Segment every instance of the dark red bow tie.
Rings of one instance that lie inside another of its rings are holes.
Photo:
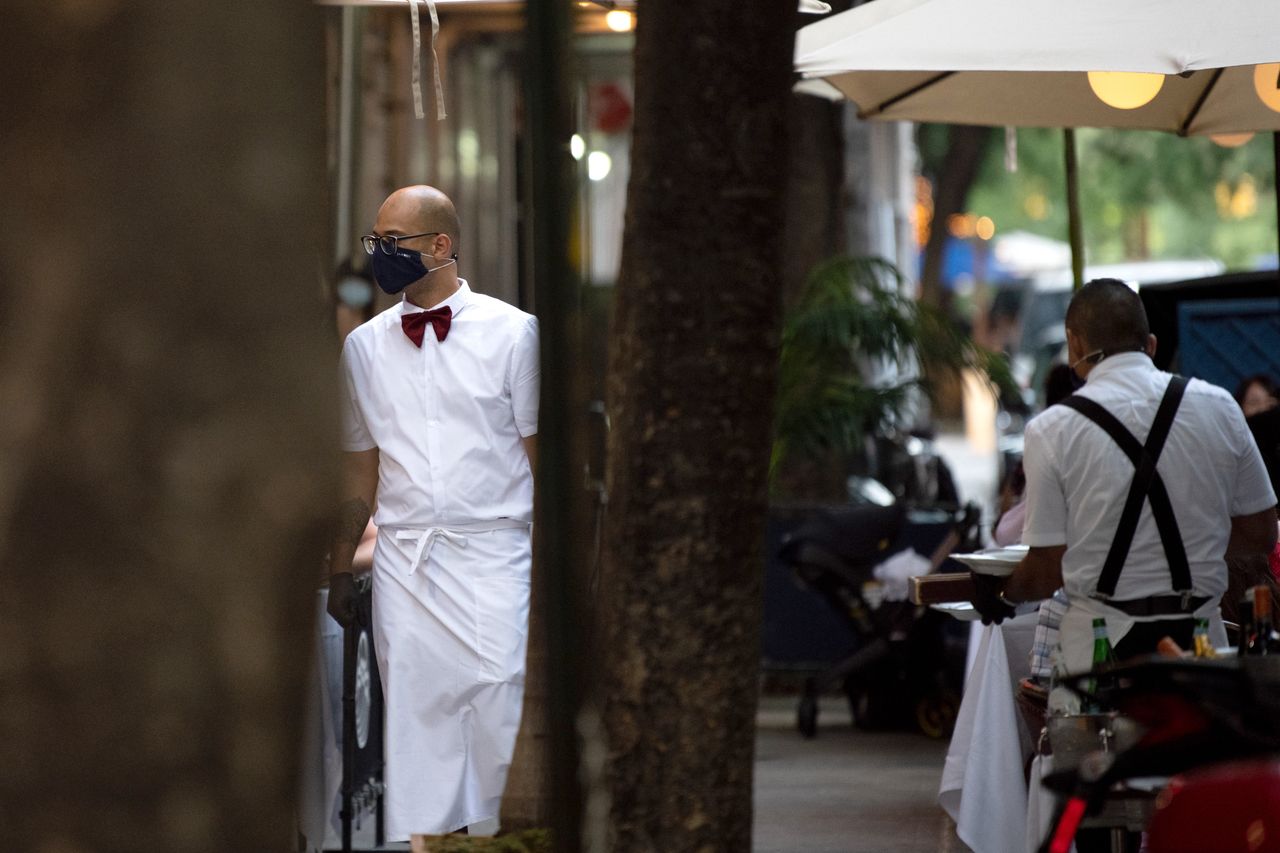
[[[443,343],[451,326],[452,312],[450,307],[446,306],[441,308],[408,314],[402,314],[401,320],[403,330],[407,337],[420,349],[424,338],[425,328],[429,322],[432,326],[438,341]]]

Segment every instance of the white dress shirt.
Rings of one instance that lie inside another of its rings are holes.
[[[497,819],[521,715],[530,592],[532,477],[522,438],[535,434],[539,385],[537,324],[533,317],[495,299],[472,292],[464,280],[454,294],[435,308],[449,306],[453,320],[444,342],[427,326],[420,349],[404,333],[400,317],[422,310],[404,301],[351,332],[344,346],[342,362],[346,390],[343,445],[347,451],[380,450],[376,521],[380,528],[373,561],[373,638],[386,701],[385,812],[387,840],[404,841],[414,834],[441,834]]]
[[[421,349],[408,339],[401,326],[401,316],[423,310],[405,300],[352,331],[344,344],[342,361],[345,391],[342,446],[346,451],[380,450],[376,525],[419,528],[505,519],[532,521],[533,484],[530,466],[521,439],[536,433],[539,384],[537,319],[495,298],[472,292],[465,280],[451,297],[433,308],[448,306],[453,314],[450,330],[442,343],[428,325]]]
[[[1069,406],[1052,406],[1031,421],[1026,428],[1024,451],[1027,510],[1021,541],[1031,547],[1067,545],[1062,564],[1064,588],[1072,605],[1062,623],[1064,663],[1071,670],[1088,669],[1092,645],[1091,621],[1094,616],[1105,616],[1113,645],[1131,628],[1135,619],[1091,598],[1113,539],[1134,472],[1134,465],[1107,433]],[[1258,450],[1237,404],[1225,390],[1193,378],[1187,387],[1157,465],[1175,515],[1189,562],[1195,595],[1211,598],[1195,615],[1208,617],[1216,613],[1227,584],[1225,553],[1230,533],[1230,518],[1257,513],[1275,505],[1276,500]],[[1093,368],[1079,394],[1096,402],[1117,418],[1139,441],[1144,443],[1171,375],[1158,370],[1145,354],[1134,352],[1110,356]],[[1148,502],[1144,501],[1135,536],[1113,597],[1124,601],[1173,592],[1168,564]]]

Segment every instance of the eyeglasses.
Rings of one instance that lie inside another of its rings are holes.
[[[366,235],[359,238],[367,254],[372,255],[379,246],[385,255],[395,255],[398,247],[398,241],[427,236],[435,236],[443,232],[424,232],[420,234],[406,235]]]

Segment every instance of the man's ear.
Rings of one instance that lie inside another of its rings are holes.
[[[1069,328],[1065,328],[1066,336],[1068,360],[1069,365],[1074,363],[1084,356],[1083,342],[1078,334]]]
[[[1157,350],[1157,337],[1153,334],[1149,334],[1147,337],[1146,347],[1145,351],[1148,356],[1154,359],[1154,356]]]

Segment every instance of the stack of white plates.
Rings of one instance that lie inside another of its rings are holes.
[[[1028,546],[1018,545],[1014,546],[991,548],[976,552],[951,554],[949,557],[967,566],[976,572],[998,576],[1008,576],[1027,554]]]

